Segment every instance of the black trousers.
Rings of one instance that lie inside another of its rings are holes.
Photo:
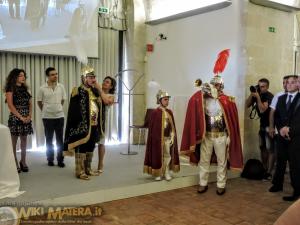
[[[286,167],[286,163],[288,160],[289,164],[290,172],[291,184],[294,190],[294,194],[298,196],[300,195],[300,160],[299,141],[294,140],[290,141],[286,140],[280,136],[279,136],[277,140],[277,150],[278,148],[277,157],[277,164],[275,174],[272,183],[277,186],[282,187],[284,179],[284,175]]]
[[[96,126],[92,126],[91,131],[90,138],[85,144],[79,145],[76,149],[76,153],[82,153],[93,152],[95,147],[96,142],[99,140],[99,134],[98,127]]]
[[[294,190],[294,194],[298,196],[300,196],[300,148],[300,144],[299,140],[294,140],[289,144],[288,153],[288,158],[289,166],[290,170],[291,184]],[[294,137],[295,139],[300,137]]]
[[[283,138],[279,135],[276,135],[275,139],[276,151],[277,157],[276,162],[276,166],[274,176],[272,182],[275,186],[279,187],[283,187],[284,180],[284,176],[288,159],[288,150],[287,152],[288,141]]]
[[[54,132],[56,137],[57,157],[57,161],[62,163],[64,159],[62,151],[63,151],[63,136],[64,122],[64,118],[57,118],[55,119],[43,119],[44,128],[46,140],[46,145],[47,151],[46,149],[47,160],[53,162],[54,160],[54,151],[53,138]]]

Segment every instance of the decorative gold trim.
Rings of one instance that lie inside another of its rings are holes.
[[[178,173],[180,170],[180,165],[176,165],[172,166],[172,169],[171,170],[176,173]]]
[[[100,139],[104,137],[105,136],[104,132],[105,133],[103,130],[103,122],[102,113],[103,107],[101,95],[98,97],[99,109],[99,113],[100,111],[99,116],[100,126],[99,124],[100,130],[99,129],[100,134]],[[108,118],[103,118],[106,119]],[[105,122],[104,123],[105,125]]]
[[[172,145],[171,147],[170,145],[171,151],[171,160],[172,164],[171,166],[173,171],[175,172],[179,172],[180,169],[180,165],[176,165],[174,164],[175,160],[174,145]],[[169,120],[169,121],[171,125],[172,131],[175,135],[174,136],[174,140],[172,141],[175,141],[175,136],[177,140],[177,133],[175,128],[175,124],[172,117],[170,113],[166,110],[165,112],[167,113]],[[180,164],[180,161],[179,162]]]
[[[91,94],[92,92],[90,88],[87,88],[83,85],[80,86],[80,87],[87,91],[88,95],[89,112],[89,119],[90,121],[89,126],[89,130],[87,136],[77,141],[73,142],[69,144],[68,145],[68,152],[69,150],[72,157],[73,155],[72,150],[76,147],[85,143],[90,139],[91,129],[91,106],[90,108]],[[67,152],[66,155],[68,155]],[[77,89],[78,91],[78,88]],[[78,92],[77,93],[78,95]]]
[[[229,140],[230,138],[230,128],[228,124],[228,121],[227,116],[224,110],[223,105],[222,106],[220,99],[219,101],[219,97],[218,99],[221,107],[221,109],[223,113],[223,117],[225,121],[226,129],[226,130],[228,134]],[[230,149],[230,142],[229,144],[227,147],[226,145],[225,154],[227,154],[227,161],[230,161],[230,153],[229,155]],[[232,140],[229,141],[231,142]]]
[[[196,145],[192,145],[191,147],[190,145],[190,151],[193,151],[194,152],[196,148]],[[201,141],[198,142],[200,143],[196,142],[196,144],[202,143],[201,142]]]
[[[144,167],[143,172],[154,176],[156,177],[158,176],[162,176],[163,174],[162,168],[158,169],[151,169],[153,168],[149,166],[145,166],[144,164]]]
[[[228,133],[229,138],[230,136],[230,129],[229,128],[227,116],[224,110],[223,106],[218,98],[219,104],[220,105],[223,115],[223,117],[225,121],[226,129]]]
[[[201,91],[202,105],[202,113],[203,111],[202,116],[203,119],[204,117],[203,121],[204,119],[204,126],[203,133],[202,137],[200,137],[199,143],[201,143],[205,137],[206,132],[206,128],[205,113],[205,99],[202,92]]]
[[[68,145],[68,152],[69,150],[70,149],[74,149],[76,147],[85,143],[89,140],[91,131],[91,128],[89,128],[89,131],[87,136],[77,141],[73,142],[69,144]]]
[[[228,96],[230,101],[234,103],[235,103],[235,97],[233,96]]]
[[[242,168],[231,167],[230,165],[230,169],[232,170],[241,171],[244,169]]]
[[[171,125],[172,129],[172,132],[176,135],[177,135],[174,122],[170,113],[166,110],[165,111],[168,116],[169,120],[169,121]]]
[[[71,95],[73,97],[77,95],[78,95],[78,87],[74,87],[72,90]]]
[[[179,153],[181,155],[188,155],[195,152],[195,150],[184,150]]]
[[[227,133],[225,132],[206,132],[206,137],[211,138],[217,138],[227,136]]]
[[[164,165],[164,149],[165,145],[164,130],[164,122],[166,118],[165,115],[166,110],[165,110],[161,108],[162,114],[161,129],[161,159],[162,169],[161,169],[163,174],[165,173],[165,169],[163,165]]]
[[[75,149],[69,149],[68,151],[64,151],[63,154],[63,156],[71,156],[71,157],[75,155]]]

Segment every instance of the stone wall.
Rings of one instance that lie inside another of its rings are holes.
[[[246,5],[244,14],[245,18],[244,22],[246,30],[245,39],[245,47],[247,58],[245,89],[245,99],[250,94],[249,89],[249,85],[255,85],[259,79],[264,77],[270,80],[270,90],[273,94],[282,90],[282,76],[293,73],[293,14],[253,4],[248,2]],[[246,110],[244,124],[240,124],[244,127],[244,152],[246,158],[259,158],[260,156],[259,145],[258,140],[259,120],[250,120],[249,117],[250,110]],[[269,32],[269,27],[274,27],[276,32]]]

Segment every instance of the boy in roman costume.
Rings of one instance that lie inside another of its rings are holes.
[[[152,112],[149,124],[149,129],[144,164],[144,172],[153,175],[157,181],[161,180],[164,176],[167,181],[173,179],[169,171],[179,172],[180,168],[178,150],[176,129],[173,114],[171,110],[167,108],[169,103],[169,98],[171,97],[167,92],[160,90],[157,94],[157,103],[160,106]]]

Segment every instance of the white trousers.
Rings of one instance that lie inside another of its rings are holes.
[[[169,170],[169,164],[171,160],[170,148],[171,146],[171,138],[170,138],[165,137],[164,144],[163,161],[163,167],[165,172],[168,172]]]
[[[200,179],[199,184],[202,186],[207,186],[209,174],[211,156],[214,148],[215,153],[217,157],[217,187],[220,188],[225,188],[226,184],[227,176],[227,159],[226,144],[227,136],[223,136],[221,137],[215,138],[209,137],[205,137],[201,144],[200,160],[199,169],[199,177]]]

